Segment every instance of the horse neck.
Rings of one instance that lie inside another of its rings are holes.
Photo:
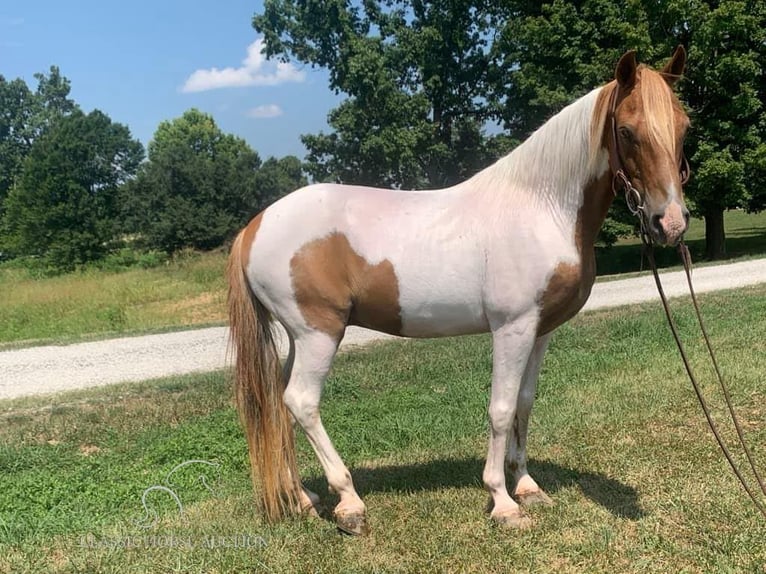
[[[615,196],[612,190],[612,178],[611,173],[608,169],[602,175],[586,185],[583,191],[583,202],[579,211],[575,227],[575,240],[578,250],[584,255],[589,253],[593,255],[596,240],[606,218],[609,209]]]
[[[471,179],[475,192],[485,194],[493,213],[500,217],[505,213],[527,207],[544,211],[564,228],[574,228],[576,240],[580,247],[592,247],[613,198],[609,175],[604,106],[608,103],[609,89],[598,88],[585,95],[554,116],[523,143],[506,156]]]

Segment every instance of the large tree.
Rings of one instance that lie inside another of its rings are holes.
[[[191,109],[178,118],[161,123],[148,147],[148,161],[142,167],[136,180],[126,187],[123,194],[123,203],[127,221],[127,230],[138,232],[147,246],[171,252],[187,247],[202,249],[210,249],[221,245],[273,197],[304,183],[300,169],[289,162],[283,165],[275,159],[267,165],[267,171],[260,173],[261,161],[257,153],[242,139],[222,132],[210,115]]]
[[[507,103],[501,107],[506,126],[520,138],[585,90],[611,78],[614,63],[627,48],[638,49],[642,60],[657,63],[668,56],[677,44],[685,45],[690,55],[685,77],[678,87],[682,101],[688,106],[692,124],[686,144],[694,175],[686,189],[691,208],[706,219],[706,253],[710,259],[722,256],[725,250],[723,215],[726,209],[742,207],[760,211],[766,204],[766,193],[760,183],[766,175],[766,111],[763,106],[766,84],[763,64],[766,53],[766,5],[759,1],[732,1],[666,0],[659,2],[623,0],[586,0],[578,2],[553,1],[544,3],[525,1],[512,2],[514,17],[507,22],[499,44],[508,73],[497,86],[491,99]],[[621,202],[615,202],[611,224],[629,220]]]
[[[77,109],[75,102],[69,98],[70,86],[69,80],[62,76],[57,66],[51,66],[48,74],[39,73],[34,76],[38,83],[36,90],[32,91],[23,79],[8,80],[0,74],[0,207],[20,172],[24,161],[36,139],[59,118],[68,115]]]
[[[333,133],[302,136],[309,153],[308,166],[315,179],[404,187],[443,186],[467,177],[492,160],[497,146],[489,145],[481,128],[491,112],[484,96],[493,70],[492,37],[498,15],[488,2],[445,0],[431,2],[396,0],[370,0],[360,3],[349,0],[266,0],[263,13],[254,17],[253,25],[265,38],[267,54],[328,69],[332,89],[349,97],[328,116]]]
[[[737,1],[705,2],[689,0],[675,3],[679,9],[672,27],[672,34],[689,45],[689,63],[685,80],[680,86],[682,98],[689,107],[692,124],[688,139],[689,157],[694,173],[687,189],[699,215],[704,216],[706,228],[706,256],[712,259],[722,257],[725,252],[724,210],[734,208],[744,208],[757,212],[766,207],[766,194],[763,183],[766,172],[766,71],[766,5],[760,1]]]
[[[61,270],[69,270],[80,264],[99,258],[106,252],[113,237],[118,213],[117,190],[135,173],[143,157],[143,146],[131,137],[126,126],[113,122],[99,110],[86,114],[74,110],[70,115],[60,118],[35,139],[24,161],[22,171],[5,201],[4,248],[13,254],[42,257],[51,267]]]

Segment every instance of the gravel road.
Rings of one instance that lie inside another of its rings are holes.
[[[213,371],[227,365],[227,328],[219,327],[160,334],[130,337],[60,346],[43,346],[0,352],[0,399],[49,393],[196,372]],[[699,293],[750,285],[766,282],[766,258],[717,266],[697,268],[693,275],[695,288]],[[606,308],[658,299],[652,276],[632,278],[596,283],[584,311]],[[341,348],[364,345],[372,341],[396,338],[360,328],[349,328]],[[666,293],[670,297],[687,294],[684,272],[667,272],[661,274]]]

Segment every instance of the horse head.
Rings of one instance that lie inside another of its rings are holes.
[[[689,212],[685,205],[682,186],[688,178],[689,170],[683,151],[683,143],[689,124],[689,119],[672,88],[682,74],[686,59],[684,47],[679,46],[666,66],[659,72],[637,63],[634,50],[624,54],[617,64],[611,101],[610,160],[616,187],[624,187],[629,208],[641,217],[645,232],[657,243],[673,245],[679,242],[688,227]]]

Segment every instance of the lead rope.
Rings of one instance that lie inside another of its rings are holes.
[[[762,478],[757,469],[750,451],[744,439],[744,435],[738,418],[732,405],[729,391],[727,386],[724,382],[720,369],[703,321],[700,309],[693,286],[691,278],[691,256],[688,247],[681,241],[678,250],[684,265],[684,269],[696,316],[710,357],[721,388],[723,392],[727,406],[735,427],[739,441],[743,448],[754,475],[756,478],[763,494],[766,495],[766,487]]]
[[[728,448],[724,442],[712,417],[710,410],[692,370],[680,337],[661,283],[654,256],[653,245],[651,241],[643,227],[643,218],[641,218],[642,229],[641,236],[645,254],[650,265],[668,323],[682,359],[683,363],[713,435],[737,478],[761,514],[766,518],[766,508],[751,489],[735,462]],[[729,411],[734,421],[740,442],[744,449],[751,467],[758,481],[762,491],[766,494],[766,490],[759,474],[756,469],[749,451],[744,440],[740,425],[731,405],[729,394],[721,376],[704,326],[691,282],[690,269],[690,256],[686,247],[683,243],[680,248],[693,302],[702,331],[717,374],[723,389]]]

